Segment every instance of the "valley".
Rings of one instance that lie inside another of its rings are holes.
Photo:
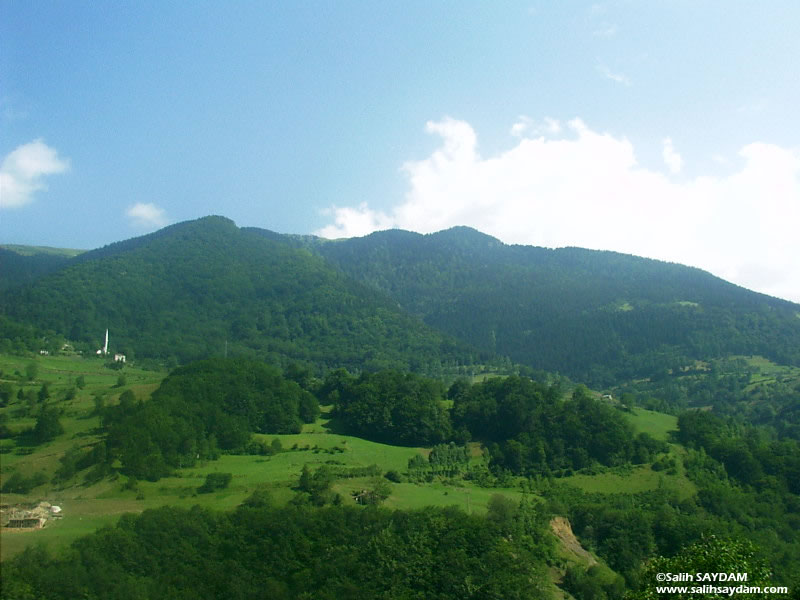
[[[800,326],[796,305],[740,289],[699,270],[611,253],[508,246],[475,230],[459,228],[426,236],[396,231],[332,242],[241,227],[222,217],[209,217],[84,253],[52,253],[59,263],[20,260],[0,277],[0,486],[4,518],[45,501],[61,510],[40,529],[0,528],[2,568],[12,582],[42,590],[46,580],[22,566],[33,558],[53,572],[91,563],[106,540],[120,536],[151,551],[173,555],[172,541],[147,541],[148,530],[165,519],[189,530],[198,518],[212,530],[236,529],[244,556],[260,543],[239,527],[248,519],[298,525],[289,534],[264,523],[265,535],[306,536],[322,519],[382,523],[389,535],[326,532],[333,544],[382,548],[381,553],[407,555],[406,534],[415,529],[425,553],[449,536],[487,536],[508,548],[492,558],[458,542],[449,549],[463,558],[465,582],[480,571],[487,585],[516,589],[528,580],[541,583],[520,598],[635,598],[651,560],[673,558],[710,538],[753,545],[756,559],[772,570],[771,582],[794,585],[799,564],[800,398]],[[310,554],[268,577],[278,597],[292,597],[304,591],[303,566],[332,560],[327,546],[304,541]],[[503,584],[476,566],[510,556],[526,556]],[[366,561],[388,578],[397,571],[354,550],[344,555],[341,573],[358,572],[351,560]],[[139,584],[130,567],[109,558],[127,598]],[[79,583],[107,596],[114,585],[90,579]],[[207,538],[209,555],[222,551],[225,536]],[[418,574],[394,585],[422,590]],[[352,580],[378,587],[382,584],[363,572]],[[166,572],[145,584],[156,589],[171,577]],[[109,329],[108,355],[97,354]],[[431,585],[453,588],[432,574]],[[250,577],[267,577],[253,564]]]

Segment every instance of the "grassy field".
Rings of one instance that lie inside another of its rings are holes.
[[[25,495],[3,494],[0,502],[5,505],[47,501],[62,507],[64,518],[49,523],[43,530],[21,532],[3,528],[0,560],[14,555],[29,545],[40,542],[53,547],[61,547],[100,527],[114,523],[121,514],[169,505],[188,507],[196,504],[222,510],[234,508],[257,489],[268,489],[278,503],[290,501],[304,464],[314,470],[326,464],[339,468],[366,467],[377,464],[381,473],[391,470],[404,472],[411,457],[418,453],[427,454],[427,449],[392,446],[336,433],[336,428],[324,409],[322,417],[295,435],[255,435],[269,443],[277,438],[285,451],[271,456],[223,455],[217,460],[179,471],[176,475],[156,482],[139,481],[135,489],[126,489],[126,476],[118,475],[87,486],[81,473],[62,487],[47,482]],[[129,389],[141,398],[147,398],[167,373],[138,370],[129,366],[124,367],[125,386],[117,386],[120,372],[107,368],[100,360],[66,356],[27,358],[0,356],[0,381],[12,385],[14,391],[12,403],[0,411],[9,415],[8,426],[15,433],[35,425],[35,406],[31,415],[26,414],[25,400],[16,400],[18,390],[38,392],[45,383],[49,385],[51,400],[64,409],[61,422],[66,432],[51,442],[35,448],[18,447],[13,439],[2,440],[3,453],[0,457],[0,482],[16,471],[28,474],[42,472],[50,480],[58,467],[60,457],[71,447],[87,448],[99,439],[99,419],[95,414],[95,396],[102,395],[107,405],[115,403],[122,392]],[[469,485],[392,483],[390,495],[385,504],[391,508],[415,508],[430,505],[456,505],[472,512],[485,512],[491,494],[502,493],[515,498],[521,493],[516,489],[484,489]],[[211,472],[232,473],[232,481],[228,488],[211,494],[199,494],[197,490]],[[372,477],[338,479],[332,489],[347,499],[353,493],[372,486]],[[67,392],[75,387],[79,375],[85,380],[85,388],[76,390],[74,398],[66,400]],[[27,381],[26,370],[32,362],[37,366],[35,379]]]
[[[687,498],[695,494],[697,490],[694,484],[686,477],[683,465],[684,449],[678,445],[670,444],[670,455],[675,459],[676,465],[675,472],[655,471],[648,465],[641,465],[624,469],[620,468],[593,475],[577,474],[560,480],[588,492],[609,493],[634,493],[653,490],[663,487],[676,490],[681,498]],[[677,430],[677,417],[636,407],[631,413],[623,413],[638,432],[646,432],[658,440],[670,441],[670,432]]]
[[[648,465],[642,465],[631,468],[628,472],[621,472],[611,471],[594,475],[586,475],[578,474],[558,480],[588,492],[612,494],[645,492],[663,488],[675,490],[681,498],[687,498],[695,494],[697,490],[695,485],[686,477],[682,461],[682,455],[674,448],[671,453],[678,458],[675,474],[664,471],[655,471]]]
[[[65,546],[77,538],[116,521],[121,514],[169,505],[189,507],[197,504],[222,511],[233,508],[258,489],[267,489],[278,504],[290,501],[304,465],[314,470],[326,464],[339,469],[378,466],[381,473],[391,470],[405,473],[409,459],[419,453],[427,455],[428,449],[386,445],[338,433],[325,408],[320,419],[294,435],[257,435],[269,444],[277,437],[284,451],[270,456],[224,455],[217,460],[178,471],[175,476],[155,482],[139,481],[134,490],[125,485],[128,478],[119,474],[87,486],[82,472],[61,487],[47,482],[25,495],[3,494],[0,502],[4,505],[45,501],[62,506],[64,517],[37,531],[14,532],[4,528],[0,533],[0,559],[4,559],[39,541],[54,548]],[[32,448],[18,447],[14,439],[1,440],[0,482],[16,471],[28,474],[43,472],[49,481],[60,464],[59,459],[70,447],[88,447],[99,439],[99,419],[95,414],[95,397],[102,396],[107,406],[115,403],[122,392],[130,389],[140,398],[147,398],[167,373],[146,371],[128,365],[120,372],[106,367],[101,360],[71,356],[24,358],[0,355],[0,382],[13,386],[13,401],[0,411],[8,416],[7,427],[16,432],[34,426],[36,407],[26,409],[26,400],[17,400],[18,391],[38,393],[44,383],[49,384],[51,400],[65,410],[61,420],[65,433],[43,446]],[[497,493],[519,499],[520,488],[481,488],[466,481],[449,482],[439,480],[429,483],[390,483],[390,495],[383,504],[389,508],[412,509],[427,506],[457,506],[468,512],[485,513],[490,498]],[[676,476],[653,471],[647,465],[624,472],[605,472],[599,475],[576,475],[560,480],[590,492],[636,492],[664,486],[677,487],[683,496],[693,493],[693,486],[684,478],[681,465]],[[665,440],[676,425],[676,417],[639,409],[626,414],[636,429]],[[373,486],[374,477],[337,478],[332,489],[349,502],[352,494]],[[210,494],[197,493],[208,473],[232,473],[230,487]],[[86,387],[76,390],[73,398],[66,399],[81,375]],[[32,381],[26,379],[26,370],[34,362],[38,371]],[[125,377],[124,385],[118,386],[120,373]],[[478,447],[473,460],[481,460]]]
[[[33,256],[39,254],[48,254],[64,256],[70,258],[85,252],[87,250],[63,248],[59,248],[44,246],[34,246],[11,244],[2,244],[1,247],[23,256]]]
[[[637,432],[644,432],[650,434],[653,438],[664,441],[669,441],[669,432],[677,430],[677,417],[675,416],[648,410],[636,407],[631,413],[623,413],[635,428]]]
[[[757,368],[758,372],[751,375],[749,384],[744,390],[749,391],[760,385],[771,384],[778,382],[790,384],[795,384],[800,381],[800,367],[796,367],[776,364],[765,358],[760,356],[733,356],[732,359],[743,359],[751,367]]]

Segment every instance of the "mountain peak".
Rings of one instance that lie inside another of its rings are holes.
[[[450,247],[455,247],[463,249],[484,249],[488,247],[499,247],[504,246],[503,242],[493,236],[486,234],[468,226],[457,226],[431,234],[427,234],[426,238],[432,241],[442,243]]]

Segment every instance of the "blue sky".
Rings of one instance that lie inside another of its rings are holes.
[[[281,232],[350,236],[392,226],[427,232],[467,224],[512,243],[609,249],[694,265],[752,289],[800,301],[800,29],[800,3],[789,1],[429,2],[64,2],[0,0],[0,242],[90,248],[146,233],[163,225],[211,214],[224,214],[243,226],[258,226]]]

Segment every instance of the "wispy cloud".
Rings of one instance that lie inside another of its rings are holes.
[[[429,157],[403,165],[409,188],[403,199],[388,211],[373,210],[365,203],[352,207],[331,208],[332,223],[317,233],[330,238],[363,235],[372,231],[396,227],[427,233],[458,225],[469,225],[508,242],[554,247],[573,246],[614,250],[702,267],[729,280],[763,292],[800,301],[800,271],[797,267],[800,245],[795,226],[800,220],[800,151],[769,144],[755,142],[741,148],[742,166],[722,176],[704,174],[691,179],[671,179],[666,173],[638,165],[631,141],[604,133],[598,133],[577,118],[569,122],[560,136],[518,138],[510,149],[485,158],[479,154],[476,134],[468,123],[451,119],[429,123],[426,130],[442,139],[442,143]],[[663,140],[667,165],[673,171],[683,164],[671,143]],[[754,265],[770,265],[770,277],[756,278]]]
[[[132,225],[138,228],[153,228],[162,227],[168,223],[164,210],[152,203],[136,203],[128,208],[125,213]]]
[[[512,126],[510,130],[510,134],[515,137],[535,136],[544,135],[554,135],[561,132],[562,127],[559,121],[550,117],[545,117],[540,123],[530,117],[525,115],[520,115],[517,120]]]
[[[59,157],[57,151],[44,143],[40,138],[32,142],[19,146],[4,158],[0,167],[0,208],[17,208],[33,202],[36,192],[48,189],[43,179],[47,176],[62,173],[69,169],[69,161]]]
[[[631,80],[624,74],[612,71],[604,62],[598,62],[596,66],[596,71],[605,78],[620,84],[627,86],[631,86],[632,84]]]

